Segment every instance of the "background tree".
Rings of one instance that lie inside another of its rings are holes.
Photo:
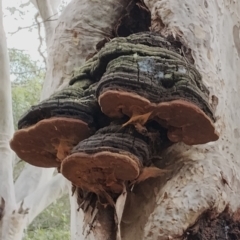
[[[36,61],[32,60],[29,54],[27,54],[22,50],[12,49],[8,49],[10,61],[10,73],[12,80],[12,94],[13,116],[15,129],[17,129],[17,123],[22,114],[32,105],[37,104],[40,99],[42,85],[46,70]],[[36,218],[28,228],[24,239],[28,239],[39,240],[48,238],[49,239],[69,239],[70,233],[69,229],[70,217],[69,210],[70,210],[68,197],[65,196],[46,209],[40,216]],[[16,180],[25,166],[25,162],[21,161],[17,158],[17,162],[14,166],[14,179]]]
[[[0,57],[2,65],[1,76],[1,81],[3,81],[1,85],[3,94],[1,94],[2,113],[1,114],[1,147],[0,151],[1,157],[1,176],[0,195],[2,198],[1,204],[0,235],[0,240],[13,240],[22,239],[23,231],[32,221],[37,215],[56,199],[62,196],[67,191],[65,179],[60,175],[53,176],[54,169],[46,171],[27,165],[16,180],[15,185],[13,185],[13,173],[12,168],[13,162],[9,155],[13,154],[8,147],[13,125],[12,123],[11,102],[10,79],[9,67],[5,36],[3,31],[2,18],[1,14],[0,28],[1,30],[1,52]],[[36,90],[40,88],[40,83],[38,83],[31,78],[31,72],[36,70],[37,65],[29,60],[28,56],[18,52],[15,50],[11,50],[12,66],[12,73],[16,79],[17,76],[19,80],[15,82],[15,91],[18,103],[19,104],[23,102],[25,96],[24,85],[29,85],[36,86]],[[23,69],[27,72],[25,78],[20,76]],[[39,205],[39,197],[40,197],[44,200]],[[56,182],[58,183],[57,188],[52,189]],[[29,207],[23,207],[23,201]],[[24,110],[25,106],[21,106],[20,111]],[[39,98],[35,91],[35,98]],[[2,15],[2,9],[1,7],[0,12]]]

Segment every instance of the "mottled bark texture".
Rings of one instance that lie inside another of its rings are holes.
[[[10,148],[8,144],[10,140],[14,130],[13,123],[12,108],[11,95],[11,86],[9,66],[9,59],[7,50],[7,46],[6,37],[3,26],[3,16],[2,1],[0,0],[0,107],[1,111],[0,116],[0,240],[6,240],[5,235],[7,231],[7,226],[4,221],[7,215],[12,212],[15,208],[16,204],[13,181],[13,177],[12,170],[13,172],[14,153]]]

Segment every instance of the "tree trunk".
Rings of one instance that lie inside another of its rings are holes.
[[[52,179],[55,169],[49,169],[37,168],[28,164],[27,163],[25,167],[16,181],[14,186],[15,188],[16,199],[19,204],[22,201],[31,194],[38,189],[40,189],[48,183]],[[41,1],[35,0],[31,1],[39,12],[43,22],[45,30],[46,42],[47,48],[48,50],[51,40],[54,31],[58,16],[57,8],[60,3],[60,0],[53,0],[51,1],[47,0]],[[46,98],[50,96],[50,92],[46,91],[44,97]],[[27,206],[28,208],[31,206]],[[51,200],[54,201],[54,199]]]
[[[162,157],[162,161],[176,173],[169,178],[153,180],[140,185],[136,191],[135,200],[140,204],[133,204],[132,212],[135,206],[142,210],[138,218],[134,218],[123,225],[124,239],[170,239],[181,239],[187,228],[193,225],[206,210],[214,210],[215,216],[223,211],[228,204],[230,212],[235,212],[239,207],[239,190],[239,166],[237,159],[239,148],[239,111],[238,94],[240,86],[239,81],[239,26],[238,26],[240,7],[239,2],[225,1],[168,1],[145,1],[151,12],[152,20],[152,30],[161,33],[166,36],[171,35],[180,38],[181,42],[190,49],[197,69],[201,72],[204,82],[211,92],[210,101],[217,105],[216,113],[217,119],[216,127],[220,133],[220,139],[216,142],[198,146],[189,147],[182,144],[174,145],[168,149]],[[131,211],[127,214],[131,216]]]
[[[194,233],[200,239],[208,239],[198,235],[198,231],[190,226],[200,226],[201,231],[205,231],[203,221],[211,221],[228,207],[226,215],[219,215],[227,221],[227,215],[233,222],[237,221],[236,214],[239,207],[239,187],[240,183],[238,157],[240,149],[239,142],[240,135],[239,112],[239,96],[240,86],[238,79],[240,74],[239,65],[240,48],[239,23],[240,3],[235,1],[179,0],[144,0],[145,3],[151,14],[151,30],[166,37],[172,36],[180,40],[183,45],[189,49],[195,65],[203,77],[203,81],[210,91],[210,96],[209,100],[216,108],[217,123],[215,124],[221,138],[216,142],[201,145],[189,146],[182,143],[174,144],[163,153],[160,160],[155,164],[169,171],[164,176],[148,180],[135,186],[132,191],[128,191],[125,205],[124,195],[120,195],[115,207],[111,209],[98,207],[92,208],[88,203],[91,199],[85,200],[86,207],[84,213],[81,209],[77,212],[77,191],[71,200],[72,222],[72,239],[127,239],[163,240],[172,239],[194,239]],[[97,44],[105,38],[111,38],[113,29],[115,28],[124,12],[127,1],[110,0],[106,1],[80,0],[73,0],[61,16],[56,28],[49,51],[48,69],[43,94],[47,91],[51,93],[67,84],[76,68],[82,65],[88,57],[95,52]],[[122,218],[117,218],[122,223],[119,229],[116,218],[118,206],[124,210]],[[210,215],[204,215],[207,211],[211,211]],[[198,225],[193,225],[200,219]],[[234,217],[230,213],[235,213]]]
[[[240,8],[240,3],[231,1],[205,1],[197,0],[193,1],[157,0],[148,1],[144,1],[150,11],[152,20],[151,27],[152,31],[177,38],[190,50],[196,67],[202,74],[204,83],[210,91],[210,102],[216,106],[216,113],[217,119],[216,126],[220,134],[220,138],[217,142],[195,146],[188,146],[180,143],[174,145],[166,150],[159,165],[164,162],[172,172],[163,177],[149,180],[139,185],[129,194],[121,225],[122,233],[122,239],[181,239],[188,228],[193,225],[206,210],[213,210],[217,214],[222,213],[228,204],[230,211],[235,212],[239,207],[239,166],[237,159],[239,149],[239,129],[238,94],[240,86],[238,82],[239,74],[239,28],[238,24]],[[54,90],[68,81],[76,66],[80,66],[88,55],[95,51],[95,45],[105,37],[111,37],[110,31],[122,13],[119,9],[120,1],[99,2],[74,0],[64,12],[57,27],[49,58],[49,66],[47,76],[50,81],[46,82],[44,88]],[[76,226],[73,239],[82,239],[80,224],[82,217],[76,218]],[[89,236],[85,239],[103,239],[94,237]],[[109,11],[110,6],[115,10]]]

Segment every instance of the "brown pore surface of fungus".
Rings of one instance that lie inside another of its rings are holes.
[[[107,151],[103,151],[98,153],[93,154],[79,153],[75,153],[67,157],[63,162],[61,166],[61,173],[75,185],[83,189],[91,192],[100,193],[104,191],[110,191],[114,193],[118,193],[122,192],[123,188],[123,181],[132,181],[138,177],[140,173],[140,166],[139,161],[135,156],[128,153],[123,152],[119,153],[114,153]]]
[[[146,165],[150,157],[150,151],[147,137],[143,136],[136,131],[133,126],[121,127],[123,126],[114,124],[101,129],[89,138],[82,141],[72,150],[72,154],[63,160],[61,167],[61,173],[75,185],[85,190],[97,193],[98,194],[105,191],[109,192],[118,193],[122,191],[124,182],[133,181],[138,177],[144,165]]]
[[[120,117],[124,114],[128,116],[136,116],[136,114],[142,115],[151,112],[149,119],[154,119],[159,122],[163,126],[168,128],[168,137],[171,142],[183,142],[190,145],[197,144],[203,144],[211,141],[215,141],[218,139],[218,135],[210,118],[198,107],[190,102],[182,100],[176,100],[155,104],[157,103],[152,103],[147,99],[136,94],[129,92],[110,90],[102,94],[99,98],[99,102],[102,107],[103,112],[110,117]]]
[[[87,124],[81,120],[61,117],[56,118],[45,119],[40,121],[36,124],[27,128],[20,129],[14,134],[13,138],[10,143],[11,148],[15,151],[19,158],[24,160],[32,165],[40,167],[59,167],[63,159],[68,155],[72,148],[82,140],[90,136],[90,130]]]

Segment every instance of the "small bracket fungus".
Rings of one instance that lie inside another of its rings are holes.
[[[104,190],[118,193],[122,191],[122,186],[125,181],[133,181],[139,176],[140,172],[144,165],[146,166],[146,161],[150,158],[149,139],[146,137],[138,133],[133,126],[122,127],[122,124],[116,124],[114,123],[97,131],[94,135],[89,138],[82,141],[72,150],[72,154],[62,161],[61,170],[62,174],[74,184],[82,188],[82,189],[97,193],[101,192],[104,186]]]
[[[95,129],[95,115],[100,111],[94,95],[94,88],[90,86],[90,90],[82,90],[90,85],[92,81],[84,80],[73,85],[60,92],[56,93],[46,100],[31,108],[19,121],[18,126],[19,130],[14,135],[10,143],[11,148],[15,151],[19,158],[35,166],[44,167],[59,167],[61,162],[70,152],[72,148],[82,140],[90,136]]]

